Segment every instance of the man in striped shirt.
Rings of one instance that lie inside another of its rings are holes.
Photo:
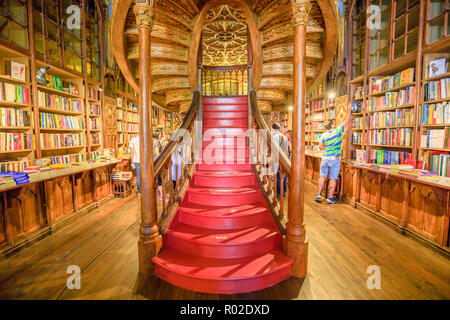
[[[330,180],[328,196],[326,200],[329,204],[335,204],[335,201],[333,197],[336,185],[336,182],[339,176],[341,162],[340,161],[342,141],[344,131],[351,117],[347,117],[339,127],[333,129],[333,122],[329,122],[325,127],[328,131],[323,133],[319,141],[320,142],[319,146],[320,150],[324,150],[320,168],[320,176],[318,188],[318,193],[315,200],[320,203],[322,190],[325,181],[328,175]]]

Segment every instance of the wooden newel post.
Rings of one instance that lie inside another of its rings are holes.
[[[157,214],[156,189],[154,175],[152,111],[151,80],[151,33],[154,15],[152,6],[150,1],[137,1],[134,10],[136,17],[137,26],[139,38],[139,76],[140,106],[139,110],[140,118],[139,130],[140,140],[140,157],[141,207],[141,220],[139,232],[140,236],[138,243],[139,267],[139,272],[145,276],[154,274],[154,266],[150,260],[159,253],[162,244],[162,240],[157,223]]]
[[[306,29],[308,20],[312,5],[310,0],[294,0],[292,5],[293,13],[294,39],[294,84],[293,107],[292,133],[293,137],[291,170],[289,182],[289,198],[288,221],[286,229],[286,237],[283,246],[284,253],[293,260],[291,276],[303,278],[307,275],[308,240],[304,223],[304,174],[305,152],[305,119],[306,97]]]

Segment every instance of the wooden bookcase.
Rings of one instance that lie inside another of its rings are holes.
[[[421,134],[435,127],[441,129],[448,126],[442,124],[436,125],[422,124],[422,117],[424,101],[424,86],[429,82],[436,79],[427,79],[425,72],[426,65],[432,60],[444,57],[449,58],[450,47],[449,8],[449,0],[396,0],[392,1],[376,0],[355,0],[348,19],[349,29],[352,35],[348,40],[349,51],[352,55],[347,62],[351,64],[351,72],[349,84],[350,103],[361,105],[361,112],[348,111],[352,118],[352,135],[349,139],[349,148],[348,159],[355,159],[356,150],[365,150],[368,162],[371,150],[397,151],[411,153],[412,160],[418,160],[427,161],[427,152],[435,149],[421,147]],[[407,87],[415,87],[415,97],[412,103],[381,110],[370,110],[370,104],[373,99],[385,96],[389,92],[399,92]],[[370,135],[374,130],[405,129],[412,131],[412,144],[407,146],[389,145],[370,143]],[[388,76],[392,76],[409,68],[414,68],[414,78],[412,82],[388,90],[384,92],[375,92],[371,90],[373,83]],[[384,126],[372,127],[370,121],[376,115],[387,116],[388,112],[410,110],[414,120],[408,123],[392,126]],[[381,25],[379,29],[370,29],[366,22],[369,15],[365,9],[371,5],[378,5],[381,10]],[[357,136],[361,136],[361,142],[357,141]],[[439,78],[445,78],[450,76],[446,74]],[[434,150],[445,152],[449,150]],[[368,47],[361,48],[367,43]]]

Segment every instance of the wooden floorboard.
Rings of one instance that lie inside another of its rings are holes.
[[[265,299],[450,299],[450,259],[397,232],[389,226],[368,215],[345,204],[330,205],[314,203],[315,185],[306,182],[305,220],[309,243],[308,275],[304,280],[291,278],[277,285],[258,292],[231,296],[203,294],[180,289],[155,277],[145,279],[138,275],[137,244],[139,224],[139,198],[135,195],[125,200],[113,199],[104,203],[101,207],[61,230],[7,258],[0,260],[0,299],[238,299],[242,300]],[[366,270],[369,265],[378,265],[381,271],[381,290],[369,290],[366,285],[367,276]],[[68,275],[66,271],[69,265],[79,265],[81,272],[81,290],[68,290],[66,284]]]

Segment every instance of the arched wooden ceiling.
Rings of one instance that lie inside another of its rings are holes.
[[[284,106],[293,89],[293,28],[291,22],[292,17],[290,0],[232,0],[228,1],[212,0],[154,0],[155,17],[152,32],[152,61],[153,97],[157,103],[175,111],[186,108],[191,100],[197,72],[196,67],[199,37],[196,33],[199,26],[203,28],[205,18],[212,5],[228,3],[240,6],[247,15],[251,14],[251,20],[255,30],[251,30],[256,43],[252,43],[254,55],[258,57],[259,66],[254,64],[254,78],[253,87],[258,90],[258,97],[267,112],[273,107]],[[325,75],[332,63],[337,44],[337,10],[334,0],[315,0],[307,28],[307,82],[310,87]],[[114,3],[111,39],[116,60],[127,81],[138,91],[137,74],[139,53],[137,32],[133,10],[134,0],[121,0]]]

